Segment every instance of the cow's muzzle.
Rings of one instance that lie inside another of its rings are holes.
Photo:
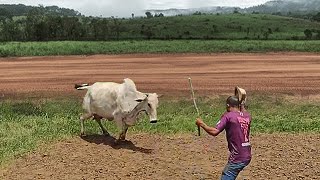
[[[157,123],[157,120],[151,120],[150,123]]]

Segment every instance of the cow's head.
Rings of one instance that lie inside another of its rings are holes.
[[[158,95],[155,93],[148,93],[144,99],[136,99],[136,101],[140,103],[139,104],[138,106],[142,109],[141,110],[146,112],[150,119],[150,123],[156,123],[157,121],[157,115],[158,99]]]

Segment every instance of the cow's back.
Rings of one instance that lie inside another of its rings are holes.
[[[89,110],[90,113],[99,115],[106,118],[111,119],[113,118],[113,112],[117,109],[118,105],[117,102],[119,87],[120,89],[121,84],[116,83],[112,82],[97,82],[95,83],[89,87],[86,95],[84,99],[84,109]]]
[[[89,113],[98,115],[111,120],[116,116],[119,118],[121,118],[125,116],[134,109],[134,107],[138,104],[137,99],[143,99],[147,96],[143,93],[137,91],[136,87],[133,81],[127,78],[122,84],[111,82],[97,82],[87,88],[88,91],[84,99],[83,108]]]

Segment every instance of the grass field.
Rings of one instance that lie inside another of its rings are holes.
[[[11,101],[7,100],[0,103],[0,164],[4,164],[18,156],[34,149],[40,145],[57,140],[78,135],[80,131],[80,125],[78,119],[81,112],[81,102],[78,100],[48,100],[26,101]],[[249,102],[249,109],[253,119],[251,129],[252,133],[262,133],[285,132],[293,133],[306,132],[320,132],[320,118],[318,114],[320,107],[318,103],[300,102],[299,104],[288,101],[280,95],[275,97],[266,96],[264,97],[254,96]],[[192,102],[188,100],[165,100],[160,102],[158,110],[158,116],[159,122],[156,124],[150,124],[144,114],[137,125],[129,129],[129,133],[137,133],[141,132],[167,134],[182,133],[196,133],[196,127],[193,122],[197,116],[194,109]],[[206,99],[202,98],[198,99],[201,116],[209,125],[213,126],[224,111],[224,101],[226,97],[222,96],[215,99]],[[88,120],[85,124],[85,133],[92,134],[100,133],[100,129],[96,123]],[[107,121],[105,124],[107,128],[114,136],[118,135],[115,125]]]
[[[210,40],[206,41],[196,40],[177,40],[169,41],[152,40],[148,41],[100,41],[96,42],[90,41],[82,42],[78,41],[34,42],[9,42],[0,44],[0,57],[23,56],[38,56],[61,55],[81,55],[104,54],[121,54],[144,53],[213,53],[226,52],[226,53],[247,52],[320,52],[320,41],[287,41],[283,40],[273,41],[243,40]]]

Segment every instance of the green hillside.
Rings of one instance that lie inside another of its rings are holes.
[[[320,23],[308,21],[308,20],[292,18],[280,16],[256,14],[227,14],[225,15],[199,15],[185,16],[165,17],[161,17],[145,19],[122,20],[122,25],[127,29],[122,34],[122,38],[140,38],[147,37],[159,39],[278,39],[276,40],[285,39],[304,39],[305,37],[304,31],[308,29],[312,30],[315,34],[319,36],[320,27]]]
[[[212,39],[221,40],[240,39],[259,40],[293,40],[320,39],[320,23],[315,21],[272,15],[252,14],[197,15],[164,17],[134,18],[127,19],[87,17],[75,17],[51,15],[46,15],[39,11],[31,11],[27,16],[8,18],[4,20],[0,20],[0,41],[47,41],[68,40],[85,41],[89,40],[93,41],[118,40],[132,40],[155,39],[165,40],[182,39],[195,39],[208,40]]]
[[[72,9],[65,8],[61,8],[57,6],[29,6],[21,4],[0,4],[0,17],[4,17],[21,16],[25,16],[31,11],[36,9],[42,11],[43,14],[51,15],[55,15],[74,16],[78,16],[82,15],[78,12]]]

